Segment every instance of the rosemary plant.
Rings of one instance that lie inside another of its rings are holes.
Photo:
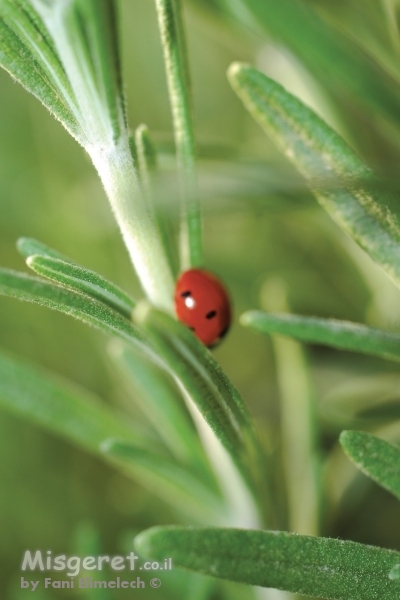
[[[398,413],[384,428],[366,432],[349,428],[336,436],[337,445],[323,453],[317,397],[304,344],[320,345],[399,363],[400,334],[375,326],[338,319],[292,314],[284,278],[267,282],[268,300],[240,315],[240,323],[255,339],[272,335],[281,405],[279,443],[264,439],[247,404],[211,352],[173,314],[176,238],[158,207],[156,179],[163,167],[159,149],[146,125],[139,125],[131,136],[124,96],[115,1],[109,0],[0,0],[0,65],[39,100],[85,150],[99,176],[144,295],[136,300],[114,283],[35,239],[19,238],[17,248],[35,275],[0,268],[0,294],[40,305],[69,315],[111,336],[110,359],[126,384],[134,390],[149,427],[140,427],[78,385],[1,350],[0,355],[0,406],[100,457],[172,506],[178,525],[159,525],[137,534],[133,545],[143,559],[161,561],[170,556],[176,569],[183,569],[177,594],[184,598],[184,570],[192,571],[190,599],[235,598],[234,588],[219,582],[226,580],[266,589],[243,588],[243,597],[288,598],[298,594],[334,600],[394,600],[400,596],[400,547],[393,549],[329,537],[326,475],[339,452],[342,466],[349,458],[359,470],[399,500],[400,494]],[[371,259],[394,285],[400,287],[400,228],[396,201],[376,184],[380,178],[330,125],[281,85],[253,66],[237,61],[228,68],[228,81],[249,115],[300,174],[319,203],[341,230]],[[215,0],[207,3],[208,14],[239,21],[263,37],[262,29],[288,47],[319,81],[335,104],[345,92],[364,110],[377,113],[397,130],[400,122],[400,74],[393,68],[385,70],[373,56],[306,1]],[[179,271],[204,265],[198,162],[187,42],[181,0],[155,0],[174,134],[177,177],[179,181]],[[340,500],[357,480],[355,469],[345,481]],[[95,553],[96,533],[86,532],[83,537]],[[339,501],[330,510],[340,511]]]

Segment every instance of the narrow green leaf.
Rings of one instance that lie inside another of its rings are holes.
[[[135,145],[137,156],[139,169],[142,183],[145,188],[149,188],[150,184],[149,179],[151,172],[157,168],[157,152],[150,135],[149,129],[146,125],[142,124],[135,130]]]
[[[151,560],[162,560],[166,557],[171,557],[174,565],[212,576],[257,586],[270,587],[331,600],[396,600],[400,593],[399,582],[389,579],[390,570],[399,562],[400,556],[399,552],[342,540],[302,536],[284,532],[192,527],[153,527],[135,538],[135,547],[140,554]]]
[[[135,446],[111,439],[104,442],[101,448],[106,455],[123,462],[134,474],[149,490],[160,496],[178,510],[202,523],[221,519],[224,512],[224,506],[221,499],[207,487],[192,475],[190,471],[176,464],[170,460]]]
[[[239,394],[206,347],[198,341],[186,326],[163,313],[146,305],[139,305],[133,314],[135,320],[142,326],[162,360],[199,410],[203,417],[232,458],[251,490],[258,489],[264,510],[268,512],[269,496],[266,471],[265,457],[260,447],[248,410]]]
[[[240,4],[251,14],[253,27],[262,28],[289,48],[307,66],[317,79],[336,98],[351,95],[357,103],[371,111],[373,115],[384,114],[395,123],[399,125],[400,113],[400,84],[369,55],[342,31],[335,27],[321,16],[313,6],[300,0],[261,0],[240,0]],[[223,1],[228,10],[232,10],[236,3]]]
[[[191,91],[189,69],[181,5],[181,0],[156,0],[159,26],[163,48],[169,94],[171,103],[179,173],[181,185],[182,215],[181,243],[182,261],[181,269],[202,265],[203,261],[201,219],[196,164],[196,152],[192,118]]]
[[[296,533],[310,535],[318,535],[320,527],[321,509],[321,497],[320,468],[317,450],[318,445],[316,421],[316,408],[307,361],[301,346],[295,341],[281,338],[273,339],[276,366],[280,395],[281,435],[282,455],[288,511],[287,525],[289,530]]]
[[[73,545],[71,554],[75,556],[100,556],[104,551],[101,538],[100,526],[91,521],[80,521],[74,529],[73,534]],[[79,590],[79,600],[113,600],[111,590],[103,588],[83,588]],[[93,575],[91,571],[83,569],[80,573],[80,577]]]
[[[242,324],[256,331],[266,334],[280,334],[291,337],[304,342],[328,345],[340,349],[377,356],[396,361],[400,361],[400,335],[369,327],[361,324],[331,319],[327,319],[286,314],[268,313],[260,311],[250,311],[243,314],[240,320]]]
[[[126,133],[119,67],[118,49],[116,42],[114,3],[110,0],[66,0],[62,2],[42,0],[31,0],[32,5],[52,38],[54,46],[65,71],[78,103],[82,125],[86,138],[84,145],[90,154],[91,146],[101,144],[110,145],[119,139],[122,132]]]
[[[288,92],[284,88],[255,69],[243,64],[235,63],[230,67],[228,75],[232,86],[250,113],[280,149],[308,181],[319,202],[343,230],[349,234],[389,275],[400,286],[400,228],[396,218],[386,206],[385,199],[372,191],[368,191],[368,182],[374,180],[371,172],[340,137],[314,113]]]
[[[98,454],[101,442],[110,437],[116,437],[148,447],[152,442],[145,434],[128,423],[126,417],[122,418],[92,394],[76,385],[16,358],[1,350],[0,355],[0,407],[45,428],[91,452]]]
[[[66,262],[70,262],[75,265],[70,259],[61,253],[51,248],[43,243],[32,238],[21,237],[17,241],[17,248],[20,254],[26,259],[27,259],[31,256],[37,255],[45,257],[54,258]]]
[[[163,440],[166,445],[178,460],[196,465],[205,460],[193,423],[182,400],[180,391],[170,376],[142,355],[141,351],[136,351],[115,339],[110,349],[111,355],[120,371],[128,381],[130,389],[134,389],[135,401]]]
[[[92,297],[109,306],[119,313],[129,319],[134,307],[134,302],[124,291],[95,272],[70,263],[53,258],[34,255],[27,258],[27,265],[38,274],[48,278],[72,290]]]
[[[384,373],[374,373],[353,377],[330,388],[321,400],[318,407],[320,416],[326,424],[340,433],[343,429],[357,429],[365,430],[400,420],[400,403],[399,398],[400,376],[390,372]]]
[[[149,212],[142,195],[129,146],[129,136],[126,124],[115,26],[114,1],[107,0],[19,0],[15,3],[10,0],[0,0],[0,62],[11,74],[44,103],[88,152],[103,184],[131,258],[147,296],[156,306],[172,312],[173,277],[154,218]],[[28,46],[15,34],[14,29],[19,31],[21,22]],[[5,11],[10,3],[14,11]],[[45,48],[42,52],[41,37]]]
[[[48,37],[43,34],[43,29],[38,16],[32,21],[32,8],[28,13],[27,6],[7,0],[0,0],[0,66],[9,72],[12,77],[22,84],[24,88],[40,100],[46,107],[66,128],[69,132],[78,142],[83,143],[83,135],[80,124],[80,116],[58,57],[48,42]]]
[[[37,278],[31,277],[21,273],[5,269],[0,269],[0,294],[35,303],[70,315],[104,332],[118,337],[131,343],[139,344],[142,349],[146,349],[143,336],[132,323],[110,308],[97,300],[49,283]]]
[[[167,257],[172,272],[177,276],[175,265],[177,258],[173,249],[175,236],[170,212],[166,210],[165,204],[161,205],[162,197],[161,189],[157,194],[157,187],[158,161],[157,150],[154,144],[147,126],[143,124],[135,130],[135,149],[137,157],[137,161],[142,189],[150,210],[157,224],[159,232],[163,245],[164,251]]]
[[[344,431],[340,436],[340,442],[345,452],[361,471],[370,477],[381,486],[393,494],[400,500],[400,448],[394,445],[365,432],[357,431]]]
[[[86,43],[88,55],[93,67],[93,73],[102,102],[108,107],[109,117],[113,128],[115,139],[118,139],[121,133],[121,120],[124,124],[125,117],[123,113],[123,95],[116,23],[115,4],[114,0],[75,0],[77,17],[81,28],[82,36]]]

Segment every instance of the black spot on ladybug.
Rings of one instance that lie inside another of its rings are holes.
[[[182,293],[181,292],[181,297],[189,297],[191,296],[191,292],[190,291],[186,291]]]
[[[219,337],[221,339],[225,337],[228,332],[229,328],[230,327],[226,327],[221,333]]]
[[[214,318],[217,314],[218,313],[214,310],[211,311],[206,314],[206,318],[210,320],[210,319]]]
[[[189,325],[189,329],[194,332],[195,332],[195,328],[194,327],[190,327]]]

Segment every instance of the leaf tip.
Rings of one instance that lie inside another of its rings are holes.
[[[31,253],[30,251],[31,245],[33,241],[31,238],[25,237],[19,237],[16,243],[17,250],[24,258],[28,257]]]
[[[247,63],[236,61],[235,60],[229,67],[227,71],[227,77],[231,84],[234,84],[243,72],[251,68],[251,66]]]
[[[341,432],[339,438],[339,442],[344,450],[345,448],[346,450],[347,445],[351,438],[351,436],[353,432],[348,430],[345,430]]]
[[[390,571],[388,576],[390,580],[395,581],[396,581],[400,580],[400,564],[396,564]]]
[[[239,318],[239,322],[242,326],[247,327],[251,324],[252,316],[252,311],[248,311],[243,313],[242,313]]]
[[[149,558],[153,558],[157,544],[157,534],[162,531],[163,527],[156,526],[145,530],[140,533],[134,538],[133,543],[136,551],[142,556]]]
[[[28,255],[26,258],[26,263],[29,268],[33,269],[35,264],[35,259],[39,256],[37,255]]]

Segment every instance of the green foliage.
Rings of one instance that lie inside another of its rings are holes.
[[[129,389],[133,390],[136,402],[160,436],[173,455],[179,460],[195,468],[200,467],[204,460],[204,456],[188,412],[178,398],[180,394],[177,385],[169,375],[157,365],[150,362],[139,352],[114,339],[110,349],[110,354],[119,370],[126,379]]]
[[[27,259],[27,265],[38,274],[54,281],[76,292],[89,295],[108,305],[116,311],[129,319],[134,307],[134,302],[119,288],[106,280],[94,272],[72,264],[57,259],[33,255]]]
[[[35,332],[55,338],[54,349],[70,339],[58,367],[86,379],[86,365],[101,393],[124,404],[122,414],[80,387],[0,352],[0,405],[9,412],[42,427],[106,461],[149,491],[151,500],[138,487],[132,500],[124,479],[100,480],[97,522],[103,505],[107,522],[143,528],[156,519],[164,523],[176,519],[217,528],[173,527],[150,529],[135,539],[140,554],[153,560],[171,556],[175,565],[210,577],[191,580],[177,574],[172,594],[163,581],[163,597],[253,598],[253,590],[217,583],[216,578],[336,600],[393,600],[399,596],[399,552],[337,539],[364,493],[340,447],[333,445],[341,425],[372,428],[384,423],[383,438],[398,440],[398,399],[375,374],[381,369],[396,369],[400,354],[400,336],[383,329],[399,317],[397,293],[382,273],[369,273],[370,264],[309,202],[303,180],[285,166],[277,177],[271,175],[282,161],[254,127],[222,80],[224,66],[240,55],[255,58],[256,39],[231,31],[220,15],[218,23],[187,6],[197,27],[191,47],[196,64],[195,104],[199,111],[203,158],[197,161],[189,70],[181,0],[155,0],[171,106],[181,198],[181,268],[203,264],[200,198],[204,194],[208,262],[229,279],[242,322],[248,329],[370,355],[353,357],[312,352],[309,358],[298,342],[274,336],[271,346],[239,327],[218,353],[223,368],[185,326],[172,317],[177,248],[167,202],[175,201],[173,144],[161,130],[168,128],[162,93],[148,94],[154,45],[141,19],[122,19],[140,35],[125,34],[128,52],[145,30],[146,61],[136,63],[133,123],[148,121],[154,136],[144,124],[136,128],[134,140],[130,137],[121,77],[115,7],[112,0],[0,0],[0,64],[53,114],[89,154],[104,187],[147,300],[136,302],[119,286],[31,238],[20,238],[18,246],[28,265],[43,279],[0,268],[0,294],[56,309],[111,335],[110,354],[117,372],[112,382],[101,358],[96,368],[97,336],[87,348],[61,324],[55,337],[50,321],[34,322]],[[384,185],[332,128],[273,80],[245,64],[235,63],[229,70],[230,82],[247,109],[301,175],[327,212],[399,286],[400,231],[396,198],[387,193],[397,179]],[[393,57],[390,73],[379,65],[378,53],[363,51],[358,21],[350,41],[332,16],[357,0],[329,3],[308,1],[209,0],[206,4],[219,4],[259,33],[264,29],[295,53],[346,113],[331,119],[361,151],[366,145],[351,124],[353,111],[376,116],[370,132],[386,138],[383,155],[398,164],[399,82]],[[348,430],[339,438],[344,449],[360,469],[400,499],[398,448],[371,435]],[[76,243],[76,255],[105,250],[99,262],[124,286],[131,274],[116,267],[112,233],[104,222],[104,230],[84,233],[85,244]],[[256,300],[259,282],[261,308],[287,311],[279,286],[283,280],[294,310],[376,323],[376,329],[347,321],[247,310]],[[39,112],[31,160],[17,166],[28,177],[56,158],[41,148],[46,122]],[[61,181],[53,188],[48,181],[38,229],[50,240],[58,231],[46,209],[52,195],[60,195],[62,208],[74,190]],[[367,520],[357,539],[378,539],[378,545],[396,546],[383,515],[378,536]],[[100,549],[97,530],[82,532],[81,552],[95,555]],[[366,371],[375,384],[364,397],[348,384]],[[90,196],[91,174],[77,173],[77,198]],[[80,223],[74,207],[67,207],[74,232],[61,245],[74,245]],[[0,162],[0,176],[16,161],[10,143]],[[13,196],[1,222],[12,221],[19,208]],[[394,57],[399,32],[395,21],[390,21]],[[333,391],[318,408],[316,390]],[[0,467],[14,475],[13,453]],[[121,3],[123,11],[149,10],[145,1],[142,8]],[[162,516],[156,496],[174,511]],[[264,526],[286,529],[305,535],[257,529]],[[310,97],[324,115],[326,107],[310,91]],[[25,227],[36,229],[24,205]],[[230,139],[216,144],[222,125]],[[31,454],[23,448],[23,463],[28,471]],[[324,484],[321,464],[335,484]],[[208,43],[198,43],[205,23]],[[32,333],[35,354],[44,351]],[[262,46],[257,64],[267,64]],[[289,71],[298,68],[288,54]],[[332,537],[306,537],[321,531]],[[348,259],[351,251],[361,271]],[[119,512],[114,520],[108,502]],[[206,140],[203,123],[214,140]],[[396,9],[387,3],[389,17]],[[390,367],[379,358],[392,360]]]
[[[277,3],[272,0],[241,0],[242,4],[247,8],[252,18],[253,27],[261,27],[291,50],[296,56],[300,58],[321,83],[336,98],[350,94],[356,103],[367,107],[372,112],[384,113],[394,124],[399,124],[400,112],[400,89],[399,82],[385,70],[352,39],[321,16],[319,12],[308,3],[298,0],[284,0]]]
[[[6,269],[0,269],[0,294],[26,301],[36,303],[72,316],[109,334],[118,336],[125,341],[137,344],[143,341],[143,337],[132,323],[100,301],[90,297],[46,282],[40,279]]]
[[[169,555],[176,566],[234,581],[266,587],[271,587],[332,600],[352,599],[357,600],[395,600],[399,593],[399,582],[389,578],[389,573],[399,560],[400,553],[393,551],[342,540],[303,536],[274,531],[258,531],[212,528],[172,527],[156,527],[142,533],[135,540],[136,549],[148,559],[160,560]]]
[[[345,452],[362,472],[369,476],[381,486],[386,489],[400,499],[400,449],[396,446],[367,433],[359,431],[343,431],[340,437],[340,442]]]
[[[143,445],[148,445],[149,441],[147,437],[91,394],[78,386],[30,365],[1,351],[0,356],[0,403],[2,408],[45,428],[96,454],[100,452],[100,445],[106,438],[118,436],[123,439]]]
[[[292,337],[302,342],[327,345],[335,348],[377,356],[396,361],[400,361],[400,336],[396,334],[365,326],[361,324],[328,319],[287,314],[268,313],[260,311],[250,311],[241,315],[241,323],[245,326],[264,334],[280,334]]]
[[[243,476],[252,488],[261,490],[266,485],[265,476],[262,472],[263,458],[250,416],[244,403],[239,394],[208,350],[195,337],[188,328],[161,312],[142,304],[134,311],[134,319],[143,328],[157,353],[162,359],[171,373],[175,376],[189,397],[197,407],[207,423],[232,457]],[[268,502],[267,496],[263,501]]]
[[[190,79],[186,43],[181,11],[181,0],[156,0],[160,33],[162,41],[173,121],[178,164],[181,187],[182,214],[181,247],[181,266],[182,270],[187,268],[201,265],[203,261],[201,221],[196,166],[196,158],[195,143],[192,120],[191,93]]]
[[[372,184],[373,178],[372,173],[341,138],[312,111],[290,94],[281,86],[254,68],[239,63],[231,65],[228,76],[234,89],[250,113],[279,148],[307,180],[318,200],[340,227],[347,233],[387,272],[397,285],[400,285],[400,229],[396,216],[389,211],[385,198],[374,193]]]
[[[223,518],[224,504],[216,489],[211,489],[205,485],[194,475],[188,470],[172,461],[161,456],[134,446],[111,439],[104,442],[102,448],[105,455],[114,458],[131,468],[136,477],[142,481],[144,486],[154,493],[158,493],[162,488],[163,499],[167,501],[178,511],[199,523],[218,522]]]

